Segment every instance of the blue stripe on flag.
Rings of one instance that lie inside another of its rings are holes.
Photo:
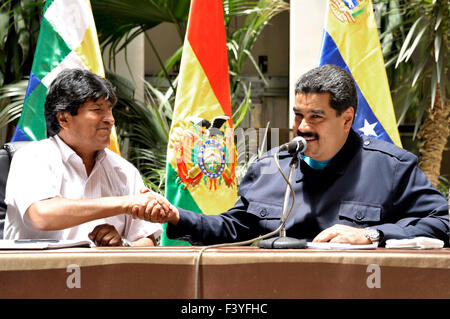
[[[377,138],[393,143],[390,137],[382,126],[370,107],[355,81],[357,90],[358,100],[357,112],[355,118],[353,129],[360,134],[362,134],[361,128],[366,127],[372,126]],[[319,65],[330,64],[337,65],[352,74],[349,68],[343,59],[334,41],[328,32],[324,31],[324,37]],[[372,134],[368,136],[375,137]]]
[[[14,134],[11,140],[11,142],[22,141],[30,141],[31,139],[23,132],[21,128],[17,126],[15,130]]]
[[[41,82],[39,78],[35,76],[33,72],[30,73],[30,78],[28,84],[26,92],[25,101],[31,93]]]

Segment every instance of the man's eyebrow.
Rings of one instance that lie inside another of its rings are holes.
[[[100,102],[94,102],[93,104],[94,106],[103,107],[101,106],[105,105]],[[108,103],[107,106],[110,107],[113,105],[110,103]]]
[[[313,110],[308,110],[307,113],[321,114],[325,114],[325,111],[321,109],[311,109]],[[300,108],[294,107],[293,106],[293,111],[296,112],[302,112]]]

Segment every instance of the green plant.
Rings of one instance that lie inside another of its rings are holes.
[[[0,88],[0,101],[4,101],[0,105],[0,128],[9,126],[8,124],[16,122],[20,116],[22,109],[25,96],[26,90],[28,83],[28,78],[15,83],[5,85]],[[0,132],[0,139],[5,140],[7,136],[2,136]]]
[[[151,84],[146,81],[146,106],[138,102],[132,103],[128,101],[122,106],[116,107],[118,133],[120,138],[128,143],[128,157],[148,179],[152,186],[161,188],[163,181],[157,179],[159,175],[164,180],[165,159],[165,148],[167,144],[177,82],[174,67],[180,60],[186,27],[190,1],[151,1],[98,0],[92,3],[102,49],[108,51],[114,62],[114,56],[122,50],[126,50],[127,45],[138,35],[144,33],[145,38],[153,49],[162,69],[157,75],[162,83],[165,79],[169,84],[169,88]],[[288,4],[281,0],[260,0],[256,1],[230,0],[223,0],[226,29],[233,117],[235,129],[243,119],[251,102],[251,88],[246,86],[240,79],[240,74],[245,61],[250,60],[259,74],[264,78],[250,52],[264,27],[273,16],[289,8]],[[163,22],[167,22],[175,24],[179,34],[180,46],[167,61],[163,61],[152,43],[157,40],[151,38],[146,31]],[[158,141],[152,140],[149,136],[158,136]],[[164,157],[155,157],[155,154],[163,154]],[[133,125],[139,121],[141,125]],[[236,20],[240,23],[230,23]],[[148,7],[142,3],[150,4]],[[147,153],[152,151],[152,156]]]
[[[438,190],[447,198],[449,198],[450,186],[450,179],[445,176],[440,176],[439,179],[438,186]]]
[[[190,0],[96,0],[91,3],[102,50],[110,55],[110,64],[108,68],[107,76],[117,88],[119,99],[114,111],[119,141],[123,155],[136,165],[151,188],[162,190],[165,172],[165,156],[177,82],[174,67],[180,59],[190,4]],[[224,0],[225,26],[227,31],[228,41],[231,91],[233,106],[233,121],[236,127],[242,121],[251,102],[251,88],[246,86],[240,79],[240,72],[245,61],[249,58],[258,73],[263,76],[250,53],[253,46],[264,27],[273,16],[288,9],[288,4],[281,0]],[[146,83],[146,102],[142,103],[134,98],[135,85],[113,72],[117,53],[126,49],[127,45],[137,36],[143,33],[153,49],[153,42],[161,39],[151,39],[146,31],[163,22],[175,23],[179,36],[180,46],[167,61],[162,61],[158,52],[154,50],[160,62],[161,70],[158,75],[161,80],[167,80],[170,84],[168,89]],[[15,90],[18,95],[17,100],[11,100],[5,90],[2,96],[7,98],[2,105],[0,116],[0,124],[17,120],[27,85],[22,83],[6,88],[10,90]],[[30,22],[29,29],[38,31],[40,22],[35,19]],[[8,6],[19,3],[32,3],[32,1],[12,1],[7,1]],[[35,43],[29,47],[28,57],[33,58]],[[28,70],[23,69],[19,72],[21,77],[30,73],[31,64]],[[43,2],[35,3],[36,11],[43,6]],[[239,23],[230,22],[240,18]],[[2,5],[2,10],[6,9],[6,5]],[[39,32],[35,32],[36,39]]]
[[[419,165],[435,187],[437,187],[443,152],[449,136],[450,110],[448,103],[448,82],[449,78],[448,67],[448,40],[450,13],[450,3],[446,0],[398,0],[384,1],[376,0],[385,9],[382,18],[384,30],[380,37],[382,41],[387,70],[395,108],[399,111],[399,125],[407,119],[415,124],[414,136],[420,139],[419,147],[420,159]]]
[[[40,17],[43,6],[43,1],[19,0],[5,0],[0,6],[0,86],[23,79],[24,75],[29,75],[33,59],[34,51],[37,41]]]
[[[265,78],[251,53],[253,47],[264,28],[274,16],[284,11],[289,9],[289,4],[281,0],[263,0],[257,1],[249,6],[246,1],[240,1],[224,0],[225,21],[227,30],[227,44],[229,60],[231,97],[233,109],[234,111],[240,103],[242,89],[245,95],[249,90],[245,88],[240,76],[242,68],[247,60],[251,62],[256,72],[267,85]],[[231,22],[235,17],[246,16],[243,22],[238,28],[234,28]]]
[[[165,157],[168,138],[168,124],[165,117],[169,115],[160,108],[156,107],[156,103],[149,103],[145,104],[139,101],[134,99],[135,88],[134,84],[121,76],[108,71],[107,76],[116,88],[118,99],[117,103],[113,110],[121,150],[132,163],[137,167],[144,179],[148,187],[158,191],[164,188]]]
[[[43,6],[43,1],[19,0],[5,0],[0,6],[0,128],[8,127],[6,130],[0,130],[0,143],[8,140],[11,136],[12,130],[12,126],[17,123],[21,110],[21,99],[24,99],[27,83],[24,79],[30,74],[39,28],[40,18]]]
[[[175,65],[180,61],[190,4],[190,0],[150,0],[146,1],[136,0],[96,0],[92,4],[102,50],[108,50],[111,64],[109,68],[114,69],[115,57],[118,52],[125,50],[128,44],[139,35],[143,33],[153,50],[159,62],[161,69],[158,75],[165,78],[169,83],[172,89],[174,89],[172,72]],[[262,31],[269,21],[276,15],[281,12],[289,9],[289,4],[282,0],[223,0],[229,62],[232,103],[232,107],[235,111],[241,103],[242,97],[240,93],[242,89],[245,97],[248,90],[244,89],[240,76],[243,65],[249,59],[255,67],[255,71],[264,79],[263,75],[251,54],[251,50]],[[168,22],[175,25],[179,36],[180,46],[168,60],[164,62],[153,44],[155,42],[146,31],[163,22]],[[239,19],[239,23],[231,23]]]

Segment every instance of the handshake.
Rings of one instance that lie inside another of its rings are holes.
[[[177,225],[179,218],[179,214],[178,209],[169,202],[166,198],[159,194],[148,189],[142,189],[141,194],[133,196],[133,203],[127,207],[132,209],[128,209],[127,213],[134,219],[140,219],[151,222],[156,223],[167,223],[167,222]],[[134,197],[137,196],[138,198]]]

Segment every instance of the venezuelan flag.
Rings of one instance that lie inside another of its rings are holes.
[[[401,143],[399,135],[387,78],[376,24],[373,12],[372,2],[368,0],[329,0],[327,15],[323,37],[322,49],[320,59],[320,65],[327,64],[337,65],[345,69],[352,75],[356,82],[358,97],[358,106],[353,129],[358,133],[384,140],[395,144],[401,147]]]
[[[11,141],[21,141],[40,140],[46,138],[46,124],[44,114],[44,104],[48,88],[51,83],[62,70],[68,68],[76,68],[87,69],[101,77],[105,76],[101,54],[97,36],[95,24],[89,0],[47,0],[44,8],[37,45],[34,57],[22,113]],[[120,155],[115,128],[112,129],[110,149]]]
[[[235,152],[233,136],[226,39],[222,4],[222,0],[192,0],[180,67],[180,71],[167,153],[166,198],[173,204],[179,207],[203,214],[218,214],[232,207],[238,198],[234,172]],[[171,241],[163,232],[161,245],[189,245],[185,241]]]

